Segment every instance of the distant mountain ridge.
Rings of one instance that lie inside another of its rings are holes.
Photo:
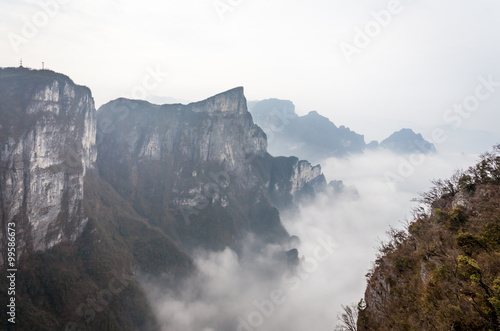
[[[268,137],[268,151],[274,155],[295,155],[313,162],[318,163],[329,157],[342,157],[355,153],[360,153],[367,149],[385,148],[399,154],[420,153],[431,153],[436,151],[434,145],[426,140],[419,134],[414,133],[411,129],[404,129],[391,135],[380,143],[373,141],[366,145],[363,135],[357,133],[342,125],[338,127],[327,118],[321,115],[316,111],[312,111],[303,116],[298,116],[295,112],[295,107],[290,100],[268,99],[266,100],[249,102],[249,110],[254,118],[255,123],[261,127]]]
[[[401,130],[394,133],[379,144],[379,147],[383,148],[388,149],[396,153],[403,154],[418,153],[427,154],[436,152],[436,149],[434,145],[423,138],[421,134],[413,132],[414,131],[410,129],[406,128]]]

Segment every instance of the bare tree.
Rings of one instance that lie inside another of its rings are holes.
[[[354,304],[343,306],[345,305],[341,305],[344,313],[339,314],[338,318],[340,322],[336,325],[335,331],[357,331],[358,308],[358,305],[353,303]]]

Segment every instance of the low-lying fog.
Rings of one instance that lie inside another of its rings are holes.
[[[380,240],[384,240],[389,226],[402,227],[411,217],[411,210],[415,203],[410,201],[431,186],[431,179],[448,178],[458,169],[464,169],[475,163],[478,155],[452,154],[438,154],[427,156],[398,156],[386,151],[369,151],[364,154],[352,156],[346,159],[329,159],[322,162],[322,168],[327,180],[341,179],[347,187],[355,186],[359,195],[348,193],[340,195],[321,194],[313,201],[300,206],[300,211],[293,215],[282,215],[282,220],[291,235],[299,236],[301,243],[297,247],[302,263],[295,274],[282,270],[276,256],[280,256],[280,247],[269,246],[259,255],[247,253],[240,258],[229,248],[221,252],[198,252],[193,258],[199,271],[174,293],[150,282],[143,282],[163,329],[175,331],[226,331],[276,330],[299,331],[310,330],[321,331],[334,329],[343,304],[358,302],[363,296],[366,283],[365,275],[372,266]],[[248,238],[249,246],[253,241]]]

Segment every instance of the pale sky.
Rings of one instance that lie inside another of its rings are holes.
[[[91,87],[97,107],[116,98],[146,91],[148,95],[172,97],[184,100],[197,101],[237,86],[244,86],[248,101],[275,98],[293,100],[300,116],[315,109],[338,125],[343,124],[366,136],[366,141],[385,138],[391,133],[404,127],[414,128],[429,139],[433,128],[447,123],[443,116],[448,109],[474,95],[481,77],[500,83],[500,2],[496,0],[402,0],[398,1],[354,0],[171,0],[167,1],[95,0],[0,0],[0,67],[18,66],[21,58],[26,67],[41,68],[42,60],[47,68],[69,75],[76,83]],[[500,136],[500,86],[496,86],[471,112],[461,116],[460,129],[487,130]],[[350,57],[350,64],[340,45],[356,47],[355,37],[359,37],[358,28],[365,31],[368,26],[370,34]],[[382,16],[384,26],[377,22],[372,12],[390,13]],[[151,70],[161,72],[155,81],[150,75]]]

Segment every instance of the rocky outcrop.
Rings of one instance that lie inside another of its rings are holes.
[[[292,185],[290,192],[293,195],[295,195],[302,191],[305,187],[315,180],[322,177],[324,178],[321,171],[321,167],[319,165],[313,166],[308,162],[302,160],[293,166],[293,174],[291,179]]]
[[[13,221],[19,230],[17,241],[19,251],[44,251],[61,242],[74,241],[82,232],[87,220],[82,203],[84,195],[83,183],[87,171],[97,161],[100,178],[105,180],[143,217],[186,249],[201,246],[215,249],[234,245],[249,232],[257,233],[265,241],[286,241],[289,235],[280,222],[278,208],[288,208],[303,194],[314,194],[316,185],[323,185],[325,181],[320,168],[294,158],[275,158],[267,153],[266,134],[252,121],[241,86],[202,101],[186,105],[153,105],[144,101],[120,99],[107,103],[96,115],[90,90],[74,84],[68,77],[49,71],[36,71],[23,68],[2,69],[1,83],[0,141],[1,151],[1,205],[4,241],[6,224]]]
[[[254,170],[256,170],[264,184],[264,188],[270,200],[276,207],[282,211],[289,209],[294,209],[303,198],[314,196],[315,194],[324,190],[326,186],[326,181],[319,165],[313,166],[308,161],[300,160],[295,157],[273,157],[268,154],[266,156],[256,159],[253,164]]]
[[[83,183],[87,168],[92,168],[96,159],[95,137],[96,133],[96,119],[93,99],[89,88],[76,85],[67,77],[50,71],[34,71],[22,68],[0,69],[0,180],[0,204],[2,219],[2,246],[4,248],[6,223],[16,223],[18,252],[21,254],[27,250],[44,251],[63,241],[73,241],[78,237],[87,221],[82,209]]]
[[[16,257],[14,265],[8,264],[10,268],[18,267],[15,276],[16,312],[23,316],[15,320],[17,329],[30,330],[97,330],[106,329],[129,330],[158,330],[147,299],[134,276],[138,271],[161,277],[165,286],[185,277],[193,268],[191,259],[169,237],[147,222],[99,176],[95,164],[97,156],[96,141],[96,113],[91,93],[88,88],[76,85],[66,76],[45,70],[40,71],[21,68],[0,69],[0,199],[1,231],[0,269],[6,269],[7,227],[15,230]],[[0,282],[0,288],[7,288],[13,280],[4,277]],[[0,329],[9,329],[11,324],[6,318],[0,324]],[[7,291],[1,291],[0,302],[8,303]]]
[[[199,102],[186,105],[155,105],[142,101],[119,99],[104,105],[98,112],[98,164],[102,176],[114,186],[117,191],[134,205],[138,213],[163,230],[185,248],[189,249],[199,245],[214,249],[234,246],[248,232],[258,233],[261,239],[273,241],[287,240],[288,236],[280,221],[277,208],[291,204],[294,198],[318,178],[324,180],[319,166],[313,167],[308,163],[294,158],[275,159],[266,152],[267,144],[266,135],[253,121],[247,109],[243,89],[239,87]]]
[[[281,223],[278,208],[290,207],[302,194],[314,192],[316,185],[325,182],[320,168],[293,157],[276,158],[267,153],[267,136],[252,120],[242,88],[237,88],[196,103],[158,106],[143,101],[120,99],[110,102],[96,113],[90,89],[74,84],[68,77],[45,70],[39,71],[22,68],[0,69],[0,214],[2,218],[1,246],[6,247],[6,226],[14,222],[19,265],[16,293],[23,320],[17,325],[23,329],[36,329],[41,319],[46,329],[142,329],[155,329],[155,321],[142,291],[132,275],[143,273],[161,280],[168,287],[194,270],[188,253],[199,247],[217,250],[230,246],[238,252],[247,234],[253,234],[252,247],[258,248],[265,243],[288,243],[283,248],[283,257],[294,263],[297,253],[284,254],[297,241],[290,237]],[[111,290],[111,281],[121,274],[128,280],[123,293]],[[107,293],[105,300],[93,305],[103,293]],[[4,277],[0,285],[5,287],[8,280]],[[106,300],[111,293],[113,304]]]
[[[499,330],[500,312],[497,304],[500,294],[498,286],[500,241],[500,146],[495,146],[492,152],[483,154],[480,161],[465,172],[457,173],[450,179],[434,181],[434,187],[422,194],[420,210],[415,210],[415,219],[403,230],[390,229],[390,241],[381,244],[378,256],[372,269],[367,275],[367,285],[364,298],[366,305],[358,310],[357,330]]]
[[[267,143],[264,132],[252,122],[251,116],[246,109],[246,101],[243,95],[243,88],[240,87],[199,102],[186,105],[169,105],[157,106],[141,101],[118,99],[103,106],[99,112],[99,128],[105,143],[99,146],[103,160],[112,157],[124,158],[141,162],[145,160],[156,161],[175,168],[182,169],[184,164],[213,162],[219,164],[223,164],[225,169],[234,173],[239,181],[252,185],[252,179],[244,176],[248,171],[249,157],[266,153]],[[123,141],[117,142],[120,146],[120,150],[106,150],[110,146],[108,136],[124,133]],[[102,141],[99,135],[98,142]]]

